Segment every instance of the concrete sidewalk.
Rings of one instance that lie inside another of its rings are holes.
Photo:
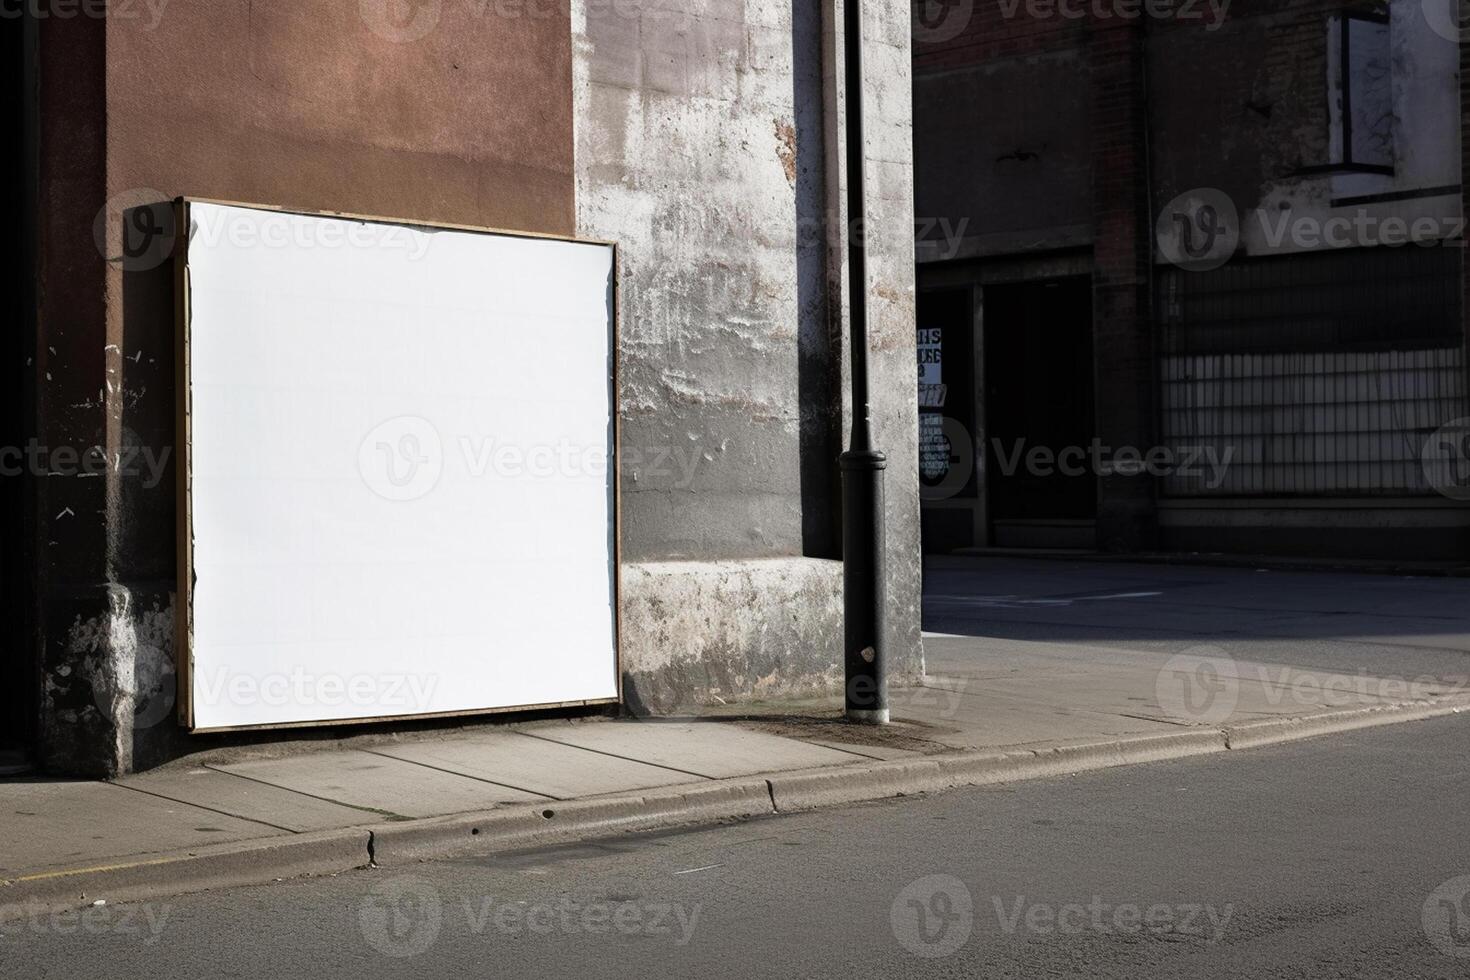
[[[925,642],[938,669],[921,687],[894,691],[895,726],[881,730],[842,725],[839,698],[723,710],[690,719],[647,721],[590,720],[478,726],[450,734],[372,735],[331,743],[289,744],[203,754],[152,772],[109,782],[0,782],[0,906],[37,902],[53,906],[138,897],[512,848],[610,834],[703,823],[1245,747],[1470,709],[1463,682],[1334,674],[1277,663],[1250,663],[1195,650],[1175,653],[932,635]]]

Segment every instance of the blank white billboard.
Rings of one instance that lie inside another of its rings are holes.
[[[612,246],[189,201],[182,281],[183,311],[181,438],[185,448],[181,606],[185,723],[198,730],[458,713],[617,699],[615,497],[610,461],[615,434]]]

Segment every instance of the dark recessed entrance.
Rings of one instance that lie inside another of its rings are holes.
[[[1095,546],[1096,478],[1088,451],[1094,436],[1092,313],[1090,277],[1065,278],[988,286],[984,290],[984,332],[989,513],[994,544],[999,547],[1048,548],[1091,548]]]

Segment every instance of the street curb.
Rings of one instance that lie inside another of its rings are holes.
[[[279,878],[334,874],[368,865],[370,834],[366,829],[344,829],[236,842],[123,859],[104,865],[80,866],[39,871],[0,882],[0,923],[17,913],[76,908],[100,899],[110,903],[145,900],[197,891],[266,883]]]
[[[1223,731],[1199,730],[1152,736],[1131,737],[1104,743],[1071,745],[1035,750],[961,752],[920,761],[912,760],[879,763],[859,769],[815,770],[775,775],[768,778],[777,812],[797,812],[844,804],[947,791],[958,787],[990,785],[1063,775],[1104,768],[1166,760],[1228,750]]]
[[[373,864],[385,868],[429,860],[470,856],[601,837],[739,820],[775,812],[765,778],[754,777],[663,788],[636,796],[615,796],[536,805],[514,804],[490,811],[371,826]]]
[[[1232,750],[1248,749],[1360,729],[1436,718],[1470,711],[1470,702],[1460,700],[1450,703],[1423,703],[1377,706],[1324,713],[1315,715],[1262,720],[1229,727],[1224,730],[1228,746]]]
[[[962,751],[943,755],[663,787],[633,796],[610,796],[571,801],[508,805],[495,810],[223,844],[120,860],[109,865],[45,870],[0,882],[0,923],[14,914],[75,908],[93,900],[138,901],[218,888],[265,884],[283,878],[333,874],[369,866],[395,868],[425,861],[482,856],[514,850],[636,833],[705,826],[778,814],[942,792],[957,788],[1007,783],[1268,746],[1354,730],[1470,713],[1470,697],[1451,702],[1386,705],[1233,725],[1029,749]]]

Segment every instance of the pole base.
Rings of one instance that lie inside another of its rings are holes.
[[[858,709],[848,708],[845,713],[847,723],[872,726],[885,726],[891,723],[890,712],[889,708],[873,709]]]

